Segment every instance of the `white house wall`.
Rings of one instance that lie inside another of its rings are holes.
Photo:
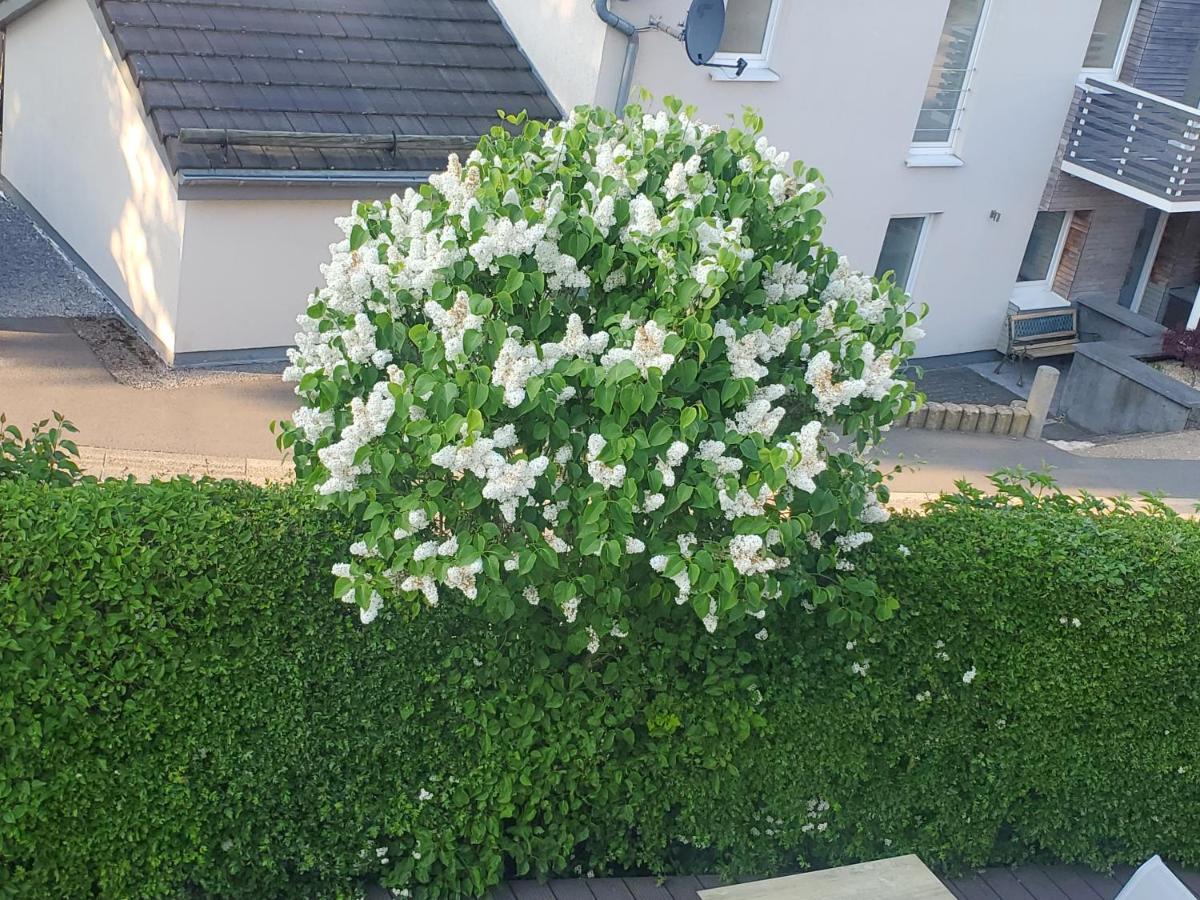
[[[180,354],[284,347],[292,345],[297,315],[304,311],[309,294],[322,282],[319,266],[330,258],[329,245],[343,237],[333,219],[347,215],[353,202],[348,199],[301,200],[297,199],[215,200],[189,199],[176,353]]]
[[[137,315],[168,355],[175,339],[185,204],[176,199],[172,181],[143,118],[138,99],[123,80],[86,0],[49,0],[7,25],[4,80],[4,139],[0,148],[0,171]]]
[[[777,82],[713,80],[712,70],[690,66],[680,43],[657,31],[643,32],[634,82],[660,97],[669,93],[699,107],[701,117],[716,124],[739,119],[743,106],[752,105],[764,116],[769,139],[822,171],[829,185],[827,240],[862,270],[874,270],[889,217],[934,214],[914,281],[913,295],[932,306],[921,355],[938,355],[994,347],[1096,15],[1099,0],[991,0],[960,137],[961,168],[909,168],[905,161],[949,0],[837,0],[777,0],[781,5],[769,64],[780,77]],[[586,64],[587,53],[573,59],[563,50],[561,34],[546,21],[545,27],[516,28],[519,40],[554,92],[574,97],[578,73],[559,74],[561,68]],[[640,26],[656,15],[672,25],[683,20],[688,0],[629,0],[610,4],[615,12]],[[511,25],[515,6],[530,16],[548,6],[568,7],[579,20],[580,33],[592,31],[582,21],[595,14],[588,0],[498,0]],[[608,39],[602,71],[612,83],[624,43]]]
[[[605,46],[609,40],[616,44],[618,36],[609,34],[610,30],[596,15],[591,0],[493,0],[493,4],[561,107],[566,110],[581,104],[612,103],[615,96],[615,82],[607,85],[603,79]]]

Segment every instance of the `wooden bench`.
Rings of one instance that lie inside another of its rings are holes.
[[[1020,310],[1010,309],[1005,321],[1005,333],[1001,348],[1003,357],[994,371],[998,374],[1007,360],[1020,361],[1027,358],[1040,358],[1074,353],[1078,340],[1078,318],[1076,307],[1053,307],[1033,310]],[[1024,370],[1020,368],[1018,384],[1023,385]]]

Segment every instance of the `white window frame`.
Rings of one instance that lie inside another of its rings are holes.
[[[1011,295],[1014,300],[1029,295],[1053,293],[1053,284],[1061,261],[1070,227],[1075,215],[1076,210],[1038,210],[1038,212],[1060,212],[1064,214],[1052,256],[1048,264],[1046,277],[1036,281],[1014,281],[1014,287]],[[1024,251],[1028,246],[1029,236],[1032,236],[1033,223],[1031,223],[1030,232],[1022,252],[1022,261],[1024,257]]]
[[[1118,45],[1112,66],[1105,68],[1093,68],[1081,67],[1079,79],[1080,83],[1089,77],[1117,80],[1129,45],[1139,9],[1141,5],[1141,0],[1132,0]]]
[[[722,69],[716,68],[708,70],[713,80],[732,81],[749,81],[778,80],[778,76],[769,66],[769,60],[774,42],[777,25],[783,0],[771,0],[760,53],[742,53],[718,52],[713,55],[711,62],[718,65],[736,66],[739,59],[743,59],[748,63],[741,77],[737,76],[734,68]],[[724,0],[726,7],[730,0]]]
[[[908,277],[905,284],[896,286],[907,294],[912,295],[922,261],[934,213],[901,213],[888,217],[888,224],[895,219],[919,219],[921,223],[909,270]],[[881,242],[877,257],[876,270],[878,266],[878,258],[882,255],[884,248],[883,242]],[[887,230],[885,225],[884,240],[886,240]]]
[[[947,162],[948,165],[961,165],[961,161],[955,161],[962,128],[962,120],[967,107],[967,102],[972,90],[980,52],[992,7],[992,0],[984,0],[972,47],[965,70],[963,83],[951,122],[948,138],[944,141],[923,141],[911,140],[909,150],[910,165],[920,165],[919,157],[926,156],[945,158],[950,156],[955,158]],[[933,71],[932,65],[926,76],[926,91]],[[918,124],[924,107],[920,106],[918,113]],[[914,123],[914,135],[916,127]]]

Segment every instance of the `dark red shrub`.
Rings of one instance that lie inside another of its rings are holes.
[[[1163,337],[1163,352],[1172,358],[1181,362],[1185,367],[1194,371],[1200,372],[1200,328],[1189,330],[1183,327],[1179,327],[1166,332]]]

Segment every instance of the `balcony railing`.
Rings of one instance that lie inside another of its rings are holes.
[[[1088,77],[1075,104],[1061,170],[1168,212],[1200,212],[1200,110],[1115,82]]]

